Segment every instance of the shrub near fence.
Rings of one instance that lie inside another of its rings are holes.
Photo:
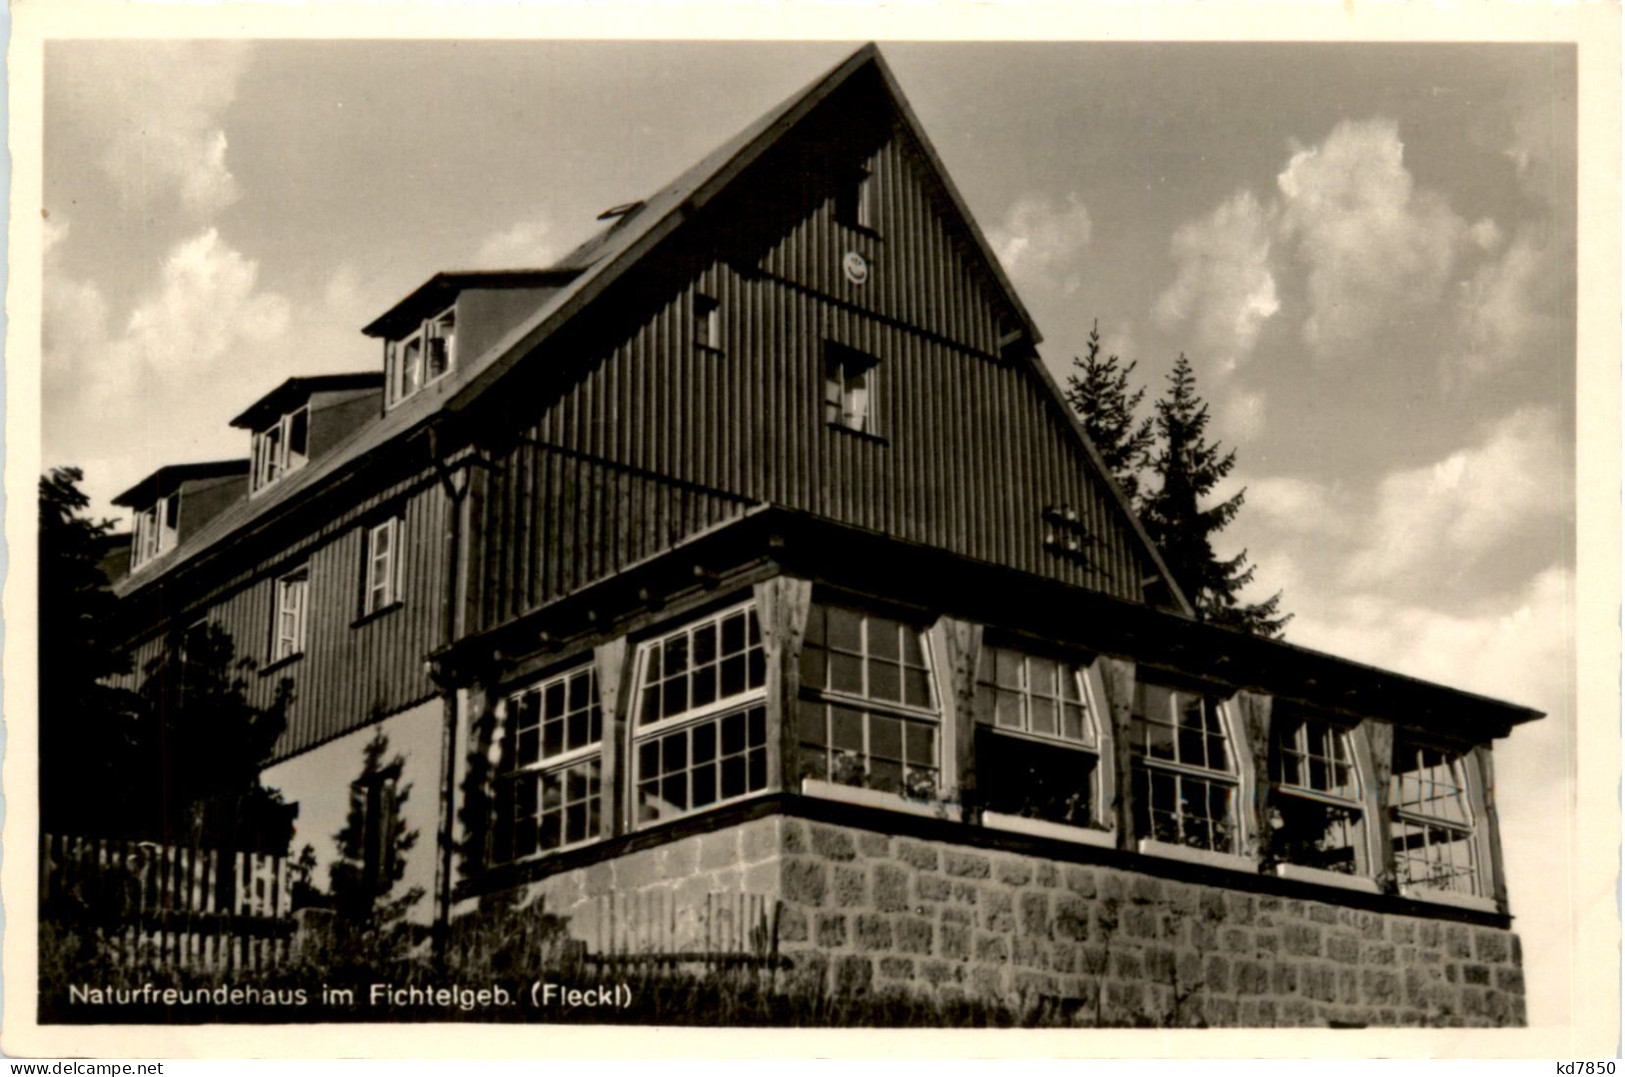
[[[41,922],[95,931],[107,958],[115,964],[240,969],[264,969],[287,959],[293,927],[288,860],[284,857],[121,840],[48,835],[43,840],[40,863]]]

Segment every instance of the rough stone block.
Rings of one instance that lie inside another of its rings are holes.
[[[1122,923],[1123,934],[1130,938],[1149,940],[1158,938],[1160,933],[1158,919],[1154,911],[1142,906],[1131,906],[1123,910]]]
[[[1366,1003],[1374,1005],[1392,1005],[1402,1001],[1402,990],[1398,974],[1394,970],[1382,969],[1365,969],[1361,975],[1363,992]]]
[[[712,871],[732,867],[740,862],[740,832],[736,827],[703,835],[699,839],[699,870]]]
[[[1241,1002],[1239,1008],[1240,1023],[1245,1027],[1272,1027],[1276,1025],[1276,1005],[1272,1000],[1262,999],[1249,999]]]
[[[950,900],[956,903],[975,907],[979,902],[980,891],[976,883],[967,881],[953,881],[952,886]]]
[[[1277,954],[1280,950],[1280,938],[1276,930],[1259,930],[1256,934],[1254,940],[1255,949],[1261,954]]]
[[[1034,936],[1016,936],[1011,941],[1012,964],[1022,967],[1048,970],[1050,966],[1050,945],[1047,940]]]
[[[1297,992],[1299,980],[1297,966],[1283,961],[1277,961],[1273,963],[1271,980],[1273,992],[1278,995],[1289,995]]]
[[[1073,893],[1061,892],[1054,896],[1054,909],[1053,928],[1055,937],[1062,940],[1085,941],[1089,936],[1089,907],[1085,900]]]
[[[1226,998],[1206,997],[1204,1007],[1206,1020],[1210,1027],[1233,1027],[1239,1025],[1238,1008],[1235,1000]]]
[[[1049,904],[1048,895],[1040,891],[1029,891],[1020,895],[1019,905],[1020,915],[1020,929],[1023,934],[1048,936],[1050,932]]]
[[[1137,876],[1131,878],[1129,886],[1129,898],[1131,902],[1138,904],[1154,904],[1162,901],[1162,884],[1160,880],[1151,876]]]
[[[944,869],[948,875],[965,878],[988,879],[991,873],[991,863],[988,857],[981,854],[948,849],[943,856]]]
[[[1335,907],[1316,902],[1309,905],[1308,910],[1308,918],[1312,922],[1324,925],[1335,925],[1337,921],[1337,911]]]
[[[834,906],[850,908],[865,905],[868,901],[866,876],[861,867],[847,864],[838,864],[833,866],[832,878],[833,902]]]
[[[852,832],[844,829],[818,824],[810,824],[808,828],[809,843],[812,853],[825,859],[846,861],[855,859],[857,854],[855,841]]]
[[[1208,992],[1228,992],[1230,988],[1229,963],[1226,958],[1219,955],[1209,955],[1206,961],[1203,977],[1204,986]]]
[[[861,955],[843,955],[836,959],[833,971],[834,975],[834,989],[837,994],[857,995],[867,992],[873,979],[873,964],[869,957]]]
[[[1108,901],[1121,903],[1126,901],[1128,896],[1127,885],[1125,878],[1121,873],[1114,871],[1106,871],[1101,874],[1099,883],[1101,896]]]
[[[993,889],[988,892],[986,902],[979,907],[983,927],[990,931],[1010,933],[1015,931],[1014,897],[1008,890]]]
[[[909,953],[920,954],[931,954],[933,950],[933,928],[930,922],[919,917],[905,916],[897,919],[894,925],[895,944],[898,950]]]
[[[1491,964],[1505,963],[1510,959],[1511,951],[1510,941],[1507,933],[1493,928],[1479,928],[1475,934],[1475,952],[1479,961]]]
[[[713,872],[707,879],[710,892],[727,893],[736,893],[743,890],[743,870],[737,866]]]
[[[1203,950],[1214,950],[1220,948],[1221,944],[1220,929],[1204,920],[1190,920],[1188,924],[1190,945]]]
[[[584,889],[587,897],[598,897],[611,893],[615,887],[614,868],[610,862],[605,861],[590,865],[584,872]]]
[[[783,893],[786,900],[816,907],[823,906],[826,896],[828,881],[827,865],[820,861],[802,857],[795,857],[786,860],[783,866]]]
[[[758,863],[752,864],[745,868],[742,878],[742,888],[745,892],[772,895],[781,893],[782,865],[780,861],[771,859]]]
[[[1396,918],[1390,922],[1389,933],[1390,937],[1393,942],[1400,945],[1408,945],[1416,942],[1416,923],[1410,919]]]
[[[1097,890],[1097,881],[1094,871],[1088,868],[1073,866],[1066,866],[1064,874],[1066,888],[1084,898],[1092,898],[1096,896]]]
[[[1106,998],[1103,1010],[1103,1024],[1133,1027],[1144,1024],[1147,1019],[1143,985],[1133,982],[1111,981],[1106,986]]]
[[[1159,983],[1170,983],[1176,978],[1176,965],[1174,951],[1163,947],[1148,947],[1143,953],[1142,958],[1146,979]]]
[[[786,989],[791,993],[821,993],[825,985],[829,967],[829,956],[819,951],[798,951],[787,955],[791,962],[791,967],[786,976]]]
[[[1027,885],[1032,879],[1033,872],[1031,863],[1026,859],[1018,857],[999,857],[995,864],[995,878],[1002,884],[1019,887]]]
[[[975,956],[978,961],[989,962],[1001,964],[1009,962],[1009,954],[1007,942],[1004,936],[985,933],[978,933],[975,939]]]
[[[845,947],[847,940],[847,917],[843,914],[820,913],[816,917],[816,940],[819,946],[831,949]]]
[[[808,917],[802,909],[792,905],[781,906],[778,923],[780,942],[806,942],[809,936]]]
[[[1360,951],[1360,944],[1356,939],[1346,936],[1338,935],[1325,939],[1325,950],[1326,956],[1336,961],[1352,964],[1358,962]]]
[[[1010,973],[1011,989],[1018,999],[1030,1005],[1039,998],[1058,996],[1060,992],[1057,978],[1050,973],[1027,970],[1014,970]],[[975,983],[976,970],[973,970],[972,982]]]
[[[887,858],[890,854],[891,838],[886,835],[868,831],[859,831],[857,835],[857,849],[861,856],[872,858]]]
[[[1283,931],[1283,943],[1286,952],[1291,955],[1317,957],[1321,954],[1322,937],[1320,928],[1307,924],[1289,924]]]
[[[878,970],[881,978],[896,980],[910,980],[914,978],[915,972],[915,964],[912,959],[893,955],[880,958],[878,965]]]
[[[659,881],[661,877],[658,850],[650,849],[633,853],[614,861],[615,888],[619,890],[643,889]]]
[[[1164,885],[1164,893],[1168,907],[1176,913],[1183,915],[1194,915],[1200,912],[1199,890],[1192,885],[1167,881]]]
[[[1423,921],[1417,924],[1417,937],[1420,944],[1425,947],[1437,947],[1441,945],[1442,939],[1441,925],[1433,921]]]
[[[1288,1027],[1308,1027],[1317,1024],[1317,1017],[1314,1005],[1303,999],[1288,999],[1281,1002],[1278,1012],[1280,1025]]]
[[[935,846],[921,842],[903,838],[897,838],[895,854],[898,859],[908,866],[921,871],[937,871],[940,864],[939,851]]]
[[[873,889],[873,898],[876,908],[882,911],[904,911],[909,909],[908,890],[908,872],[897,864],[881,862],[874,865],[871,874]]]
[[[943,906],[940,911],[939,921],[946,924],[969,925],[974,924],[974,917],[969,909],[959,906]]]
[[[1104,947],[1094,946],[1083,946],[1078,949],[1078,965],[1080,973],[1087,976],[1098,976],[1106,971],[1108,959],[1108,952]]]
[[[1118,978],[1130,980],[1143,980],[1145,976],[1140,956],[1137,952],[1115,951],[1111,953],[1111,975]]]
[[[1459,959],[1467,959],[1473,956],[1470,933],[1468,927],[1462,924],[1445,924],[1444,929],[1444,937],[1445,949],[1449,956]]]
[[[789,854],[803,854],[810,851],[806,824],[800,820],[785,817],[781,822],[782,829],[780,838],[783,852]]]
[[[969,982],[971,990],[974,994],[990,998],[997,998],[1005,995],[1005,970],[997,966],[985,965],[973,967],[970,972]]]
[[[699,841],[692,838],[674,842],[660,848],[661,874],[665,880],[681,880],[691,877],[698,871]]]
[[[778,855],[780,851],[779,819],[765,819],[750,822],[740,829],[740,846],[741,858],[745,864],[754,864]]]
[[[918,898],[923,901],[935,902],[948,900],[950,893],[950,882],[945,878],[936,874],[921,873],[915,876],[915,889]]]
[[[1305,967],[1303,972],[1301,985],[1303,994],[1309,998],[1328,1003],[1335,1001],[1337,995],[1335,966],[1316,964]]]
[[[1489,966],[1477,964],[1467,964],[1462,967],[1462,979],[1465,984],[1476,986],[1488,986],[1491,982],[1491,974]]]
[[[1264,964],[1251,960],[1243,960],[1234,962],[1232,982],[1234,990],[1238,995],[1266,994],[1269,990],[1269,970]]]
[[[860,950],[869,952],[888,950],[892,947],[892,929],[890,921],[884,916],[876,913],[866,913],[857,916],[855,922],[855,945]]]
[[[1215,890],[1205,889],[1200,893],[1200,907],[1202,918],[1210,923],[1217,924],[1222,923],[1229,919],[1230,907],[1227,903],[1223,893]]]
[[[1036,865],[1035,874],[1035,881],[1041,888],[1057,888],[1060,884],[1060,873],[1057,865],[1049,861],[1041,861]]]
[[[1525,982],[1522,970],[1514,967],[1501,967],[1495,969],[1495,987],[1501,991],[1521,995],[1525,993]]]
[[[1355,918],[1355,922],[1362,936],[1368,940],[1379,940],[1386,938],[1386,919],[1382,914],[1366,911],[1359,911]]]
[[[918,969],[920,977],[927,982],[936,985],[954,982],[962,975],[961,967],[938,960],[920,962]]]
[[[970,960],[973,950],[971,928],[964,925],[944,924],[939,927],[939,954],[945,958],[952,960]]]
[[[1224,950],[1232,954],[1238,955],[1254,951],[1254,937],[1252,932],[1239,928],[1228,928],[1223,930],[1222,939],[1222,946]]]

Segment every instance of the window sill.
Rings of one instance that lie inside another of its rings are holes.
[[[1253,859],[1236,854],[1225,853],[1162,842],[1151,839],[1140,839],[1137,848],[1142,854],[1227,870],[1239,871],[1253,874],[1257,874],[1257,864]]]
[[[897,794],[805,777],[800,787],[803,795],[860,806],[876,808],[930,818],[950,818],[950,802],[928,802],[907,799]]]
[[[1283,879],[1341,888],[1366,893],[1377,894],[1382,892],[1375,879],[1365,876],[1342,873],[1296,864],[1280,863],[1275,866],[1275,874]]]
[[[1096,847],[1115,848],[1117,843],[1115,832],[1064,824],[1042,819],[985,811],[982,816],[983,826],[993,829]]]
[[[396,601],[378,609],[362,615],[352,622],[350,626],[352,629],[357,628],[386,616],[404,607],[404,602]]]
[[[301,651],[280,658],[261,667],[259,671],[261,676],[267,676],[273,673],[286,668],[296,663],[304,657],[305,652]]]
[[[1501,911],[1494,899],[1420,887],[1401,885],[1400,892],[1402,896],[1416,901],[1442,905],[1482,912],[1497,913]]]
[[[845,435],[880,445],[889,445],[889,440],[883,436],[864,430],[857,429],[833,422],[826,422],[827,428]]]

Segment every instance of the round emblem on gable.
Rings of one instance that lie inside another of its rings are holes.
[[[858,251],[847,251],[843,257],[842,265],[845,276],[853,285],[861,285],[866,282],[869,272],[869,267],[864,257]]]

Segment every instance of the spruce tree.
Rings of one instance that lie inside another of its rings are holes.
[[[1205,509],[1202,505],[1234,467],[1235,453],[1207,440],[1208,407],[1198,394],[1191,364],[1182,353],[1169,377],[1168,393],[1156,403],[1155,429],[1159,443],[1152,467],[1161,485],[1146,501],[1143,517],[1147,531],[1158,546],[1175,580],[1196,608],[1200,620],[1276,639],[1291,616],[1279,614],[1280,592],[1259,603],[1242,603],[1238,594],[1252,581],[1255,571],[1245,550],[1225,561],[1216,557],[1211,538],[1231,523],[1244,503],[1245,490]]]
[[[424,896],[423,887],[398,888],[405,874],[408,852],[418,843],[419,831],[409,828],[401,811],[411,792],[411,784],[400,781],[405,758],[398,754],[391,757],[388,737],[378,728],[363,750],[362,770],[350,786],[350,806],[344,827],[334,836],[338,857],[329,867],[330,893],[338,921],[341,949],[346,959],[356,964],[376,968],[401,957],[411,940],[405,917]]]
[[[1078,413],[1087,434],[1135,511],[1141,509],[1140,471],[1149,464],[1154,438],[1151,419],[1137,417],[1146,389],[1130,391],[1128,379],[1137,366],[1136,360],[1123,365],[1117,355],[1108,354],[1103,358],[1097,320],[1091,330],[1084,355],[1073,359],[1074,371],[1069,375],[1066,396],[1068,402]]]

